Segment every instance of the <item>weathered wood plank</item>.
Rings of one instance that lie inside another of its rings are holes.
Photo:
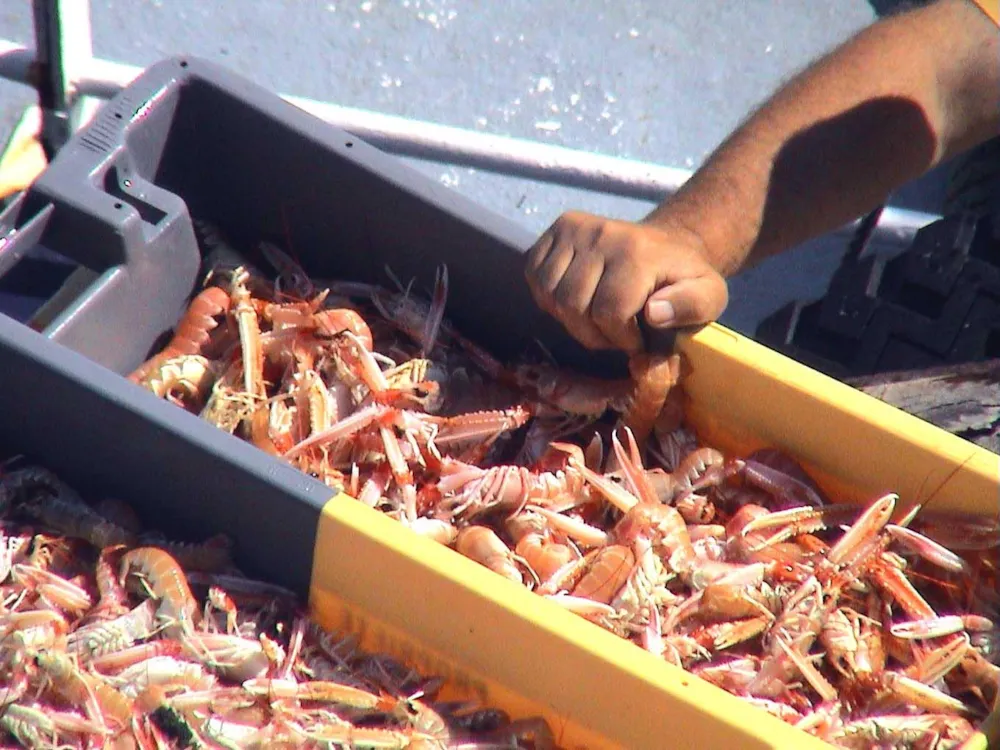
[[[879,399],[955,434],[1000,454],[1000,359],[912,372],[885,373],[847,380],[847,383]]]

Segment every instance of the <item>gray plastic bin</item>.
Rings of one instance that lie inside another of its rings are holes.
[[[504,358],[534,351],[536,337],[562,361],[594,370],[623,370],[618,356],[594,356],[576,345],[554,321],[535,307],[523,279],[521,255],[535,238],[522,228],[473,203],[406,165],[290,104],[277,95],[210,63],[185,57],[155,64],[100,110],[91,123],[75,135],[27,193],[0,217],[0,236],[17,229],[0,253],[0,271],[41,245],[80,265],[61,290],[27,322],[38,331],[122,374],[136,367],[177,321],[200,279],[200,257],[191,218],[206,220],[219,228],[232,245],[245,253],[265,239],[290,249],[313,276],[387,283],[386,266],[399,278],[430,289],[437,264],[447,263],[450,280],[448,316],[469,335]]]
[[[149,522],[194,541],[224,530],[237,540],[240,555],[266,577],[305,593],[309,579],[317,512],[331,492],[319,482],[143,390],[123,377],[159,346],[180,317],[205,272],[191,217],[211,222],[254,264],[267,266],[249,252],[263,239],[289,247],[313,276],[386,283],[386,265],[400,278],[430,288],[438,264],[447,263],[451,282],[447,314],[467,335],[506,358],[532,351],[536,339],[563,361],[593,371],[623,372],[623,362],[613,355],[595,356],[576,345],[556,323],[534,306],[522,276],[522,254],[534,239],[528,232],[458,195],[406,165],[220,67],[189,57],[154,64],[108,104],[68,143],[30,189],[0,216],[0,276],[15,282],[18,270],[45,263],[60,275],[27,291],[43,297],[62,279],[66,281],[32,314],[0,318],[0,402],[4,417],[0,441],[14,451],[31,453],[68,478],[135,502],[137,490]]]

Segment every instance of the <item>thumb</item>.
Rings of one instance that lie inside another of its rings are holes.
[[[668,328],[692,326],[715,321],[725,309],[728,303],[728,289],[724,279],[716,275],[705,276],[684,279],[656,291],[647,300],[644,311],[647,322],[654,328]]]

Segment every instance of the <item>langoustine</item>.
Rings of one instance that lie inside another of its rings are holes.
[[[127,534],[96,505],[91,505],[44,467],[28,466],[6,470],[0,478],[0,546],[7,561],[0,582],[3,594],[0,616],[0,683],[5,701],[0,716],[0,737],[21,746],[140,748],[234,746],[292,743],[297,747],[327,747],[336,743],[380,747],[480,747],[555,748],[554,736],[544,721],[530,716],[515,721],[497,708],[446,705],[435,698],[444,681],[417,673],[387,656],[361,652],[352,637],[325,632],[307,618],[290,591],[244,577],[230,560],[207,571],[187,571],[178,559],[206,560],[198,545],[154,542],[158,535],[140,530],[131,515]],[[93,521],[95,516],[119,532],[113,534]],[[225,549],[214,536],[207,541],[211,549]]]
[[[849,746],[879,727],[898,727],[902,743],[916,731],[903,719],[919,708],[954,717],[948,736],[962,736],[996,699],[996,557],[1000,534],[995,524],[970,522],[964,539],[953,539],[932,512],[889,524],[899,498],[876,497],[866,513],[832,503],[794,460],[772,449],[734,458],[703,444],[684,422],[680,358],[632,357],[630,377],[612,381],[569,373],[544,364],[501,364],[463,337],[444,318],[448,278],[441,268],[430,302],[423,302],[408,288],[395,291],[332,280],[325,295],[310,281],[309,294],[363,318],[371,339],[352,331],[325,331],[290,314],[277,334],[264,314],[258,316],[268,390],[263,396],[240,388],[244,373],[235,365],[219,381],[235,406],[264,398],[290,416],[262,440],[243,410],[230,423],[234,432],[411,527],[671,662],[710,676],[723,675],[731,662],[739,678],[717,679],[725,688],[802,729]],[[334,416],[316,422],[295,387],[305,374],[341,396]],[[937,531],[939,540],[966,544],[962,565],[932,541]]]

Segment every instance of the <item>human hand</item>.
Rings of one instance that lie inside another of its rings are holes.
[[[709,262],[702,239],[692,231],[665,223],[637,223],[613,220],[580,212],[567,212],[558,218],[527,253],[526,278],[537,305],[561,322],[570,334],[587,348],[638,351],[643,346],[636,316],[642,311],[649,325],[655,328],[683,327],[714,321],[728,304],[727,282]]]

